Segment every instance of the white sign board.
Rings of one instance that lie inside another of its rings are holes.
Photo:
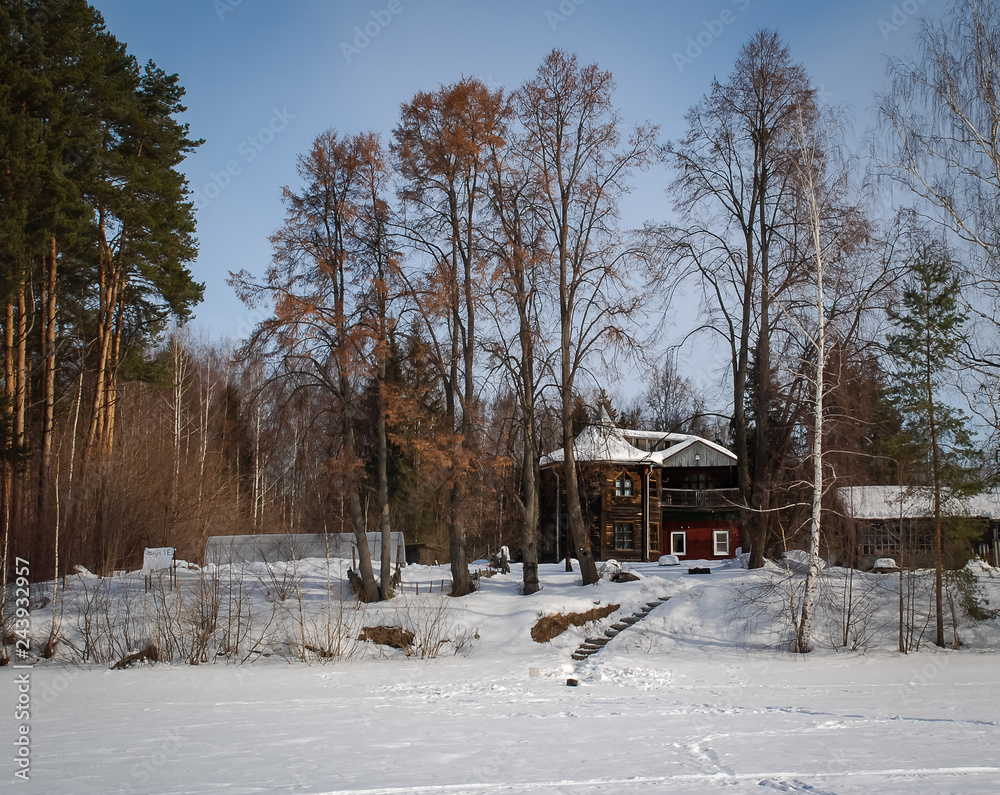
[[[174,566],[175,552],[175,548],[169,547],[165,548],[145,548],[143,563],[141,574],[147,575],[160,571],[170,570]]]

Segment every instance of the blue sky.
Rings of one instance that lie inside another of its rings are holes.
[[[258,318],[236,299],[226,282],[229,271],[244,269],[261,275],[271,256],[267,236],[281,224],[280,186],[295,183],[295,161],[317,134],[330,127],[346,133],[374,129],[388,137],[401,105],[416,93],[471,75],[512,90],[529,77],[552,47],[565,48],[615,74],[618,106],[628,124],[649,120],[660,125],[663,141],[681,135],[685,110],[707,91],[713,76],[725,79],[742,44],[758,27],[776,28],[828,102],[850,108],[861,131],[870,124],[874,92],[884,89],[885,55],[909,53],[919,16],[944,14],[946,0],[797,0],[709,0],[702,2],[579,0],[464,0],[384,0],[349,2],[238,0],[96,0],[109,28],[140,61],[151,59],[166,71],[178,73],[185,88],[191,135],[206,142],[183,166],[198,197],[199,259],[192,265],[195,278],[206,283],[205,301],[196,313],[195,332],[211,338],[242,338]],[[624,205],[624,219],[631,225],[669,217],[665,169],[645,173]]]

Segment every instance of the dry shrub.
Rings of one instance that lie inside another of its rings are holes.
[[[544,616],[532,627],[531,632],[532,639],[539,643],[548,642],[563,633],[571,626],[582,626],[588,622],[600,620],[612,614],[620,608],[620,603],[603,607],[595,608],[582,613],[559,614]]]
[[[376,627],[364,627],[359,639],[361,641],[370,641],[379,645],[383,645],[402,650],[408,650],[412,645],[415,637],[413,632],[397,627],[378,626]]]

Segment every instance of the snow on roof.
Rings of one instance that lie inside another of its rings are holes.
[[[925,518],[934,515],[931,489],[894,486],[856,486],[838,488],[838,494],[848,516],[858,519]],[[950,516],[967,516],[991,519],[1000,519],[1000,491],[993,490],[967,498],[949,497],[942,507],[944,514]]]
[[[620,429],[612,424],[598,422],[585,428],[574,440],[574,456],[577,461],[602,461],[616,463],[631,463],[654,460],[652,455],[633,446],[626,441]],[[563,462],[564,458],[564,449],[559,449],[541,457],[540,466]]]
[[[583,430],[574,440],[574,453],[576,461],[585,462],[631,463],[645,462],[659,464],[695,443],[700,443],[734,460],[737,456],[724,447],[701,437],[685,434],[644,431],[618,428],[611,420],[603,406],[596,422]],[[654,452],[646,452],[629,443],[626,437],[667,441],[673,443],[667,449]],[[540,467],[564,461],[564,450],[558,449],[540,458]]]
[[[641,439],[646,439],[656,441],[667,441],[673,443],[680,442],[692,438],[690,434],[685,434],[672,432],[652,431],[628,429],[621,429],[623,435],[634,438]]]

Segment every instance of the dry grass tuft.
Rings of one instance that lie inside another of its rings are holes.
[[[541,643],[547,642],[560,635],[571,626],[582,626],[586,623],[604,618],[612,614],[620,608],[620,603],[592,609],[582,613],[560,614],[544,616],[538,620],[531,630],[532,640]]]

